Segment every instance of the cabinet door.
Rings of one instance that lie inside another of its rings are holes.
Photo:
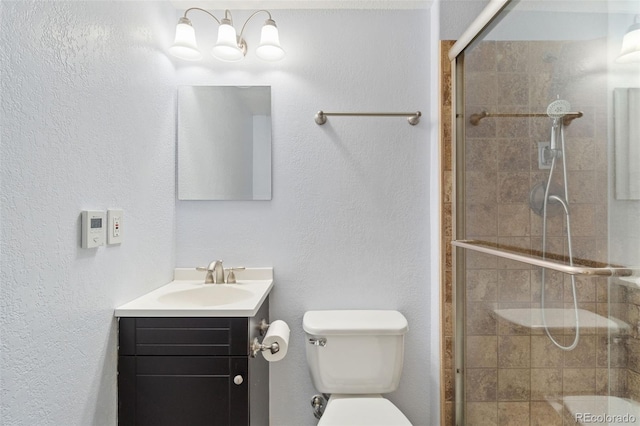
[[[248,407],[241,403],[243,391],[246,395],[246,384],[235,385],[233,378],[239,374],[246,378],[246,361],[238,363],[238,358],[216,357],[170,356],[138,356],[136,357],[121,357],[120,380],[120,403],[119,424],[141,426],[227,426],[248,425],[246,414]]]

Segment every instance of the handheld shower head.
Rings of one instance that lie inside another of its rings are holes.
[[[562,118],[569,112],[571,107],[569,102],[565,100],[557,99],[549,104],[546,111],[548,116],[553,119],[557,119]]]
[[[547,108],[547,115],[554,120],[551,129],[551,137],[550,144],[549,148],[554,152],[556,152],[558,148],[558,132],[562,133],[563,118],[570,110],[571,107],[569,102],[565,100],[557,99],[549,104]]]

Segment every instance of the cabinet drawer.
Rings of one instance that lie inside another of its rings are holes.
[[[162,318],[121,318],[119,325],[119,354],[124,355],[171,355],[175,356],[186,355],[212,356],[235,355],[248,355],[248,318]]]

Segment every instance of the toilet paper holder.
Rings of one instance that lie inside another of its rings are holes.
[[[274,354],[280,351],[280,345],[276,342],[270,345],[265,345],[261,343],[257,337],[255,337],[250,345],[251,357],[255,358],[258,352],[262,352],[268,350],[273,354]],[[257,326],[260,332],[260,336],[265,336],[270,324],[263,318]]]
[[[262,352],[268,350],[273,354],[274,354],[280,351],[280,346],[276,341],[270,345],[265,345],[259,342],[257,336],[253,341],[250,347],[251,355],[252,358],[255,358],[258,352]]]

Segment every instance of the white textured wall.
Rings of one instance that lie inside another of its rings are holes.
[[[224,259],[227,266],[274,266],[275,284],[271,299],[271,319],[284,319],[292,327],[291,344],[286,360],[271,365],[271,425],[299,426],[316,424],[309,402],[315,392],[307,371],[301,320],[306,310],[360,308],[401,310],[409,320],[410,330],[406,340],[405,371],[398,391],[389,396],[416,425],[433,424],[437,416],[430,401],[438,401],[437,372],[430,371],[433,335],[438,333],[438,324],[432,322],[431,311],[439,309],[430,278],[430,153],[435,140],[430,140],[430,71],[429,52],[430,44],[429,11],[273,11],[287,59],[272,65],[259,62],[251,52],[256,44],[260,25],[255,25],[248,36],[249,54],[241,64],[226,64],[207,59],[201,66],[185,65],[179,69],[179,84],[208,84],[271,85],[273,109],[273,200],[269,202],[224,202],[180,201],[177,205],[177,267],[203,265],[215,258]],[[423,121],[413,128],[402,118],[330,117],[324,126],[317,126],[312,118],[319,109],[327,111],[423,111]],[[194,14],[193,24],[199,34],[203,33]],[[208,57],[208,47],[201,36],[201,47]],[[234,21],[241,22],[246,15],[238,13]]]
[[[1,382],[1,425],[114,425],[116,421],[116,323],[113,318],[113,308],[170,280],[174,261],[174,209],[175,89],[173,66],[161,49],[169,43],[176,12],[165,2],[21,2],[1,1],[2,24],[0,28],[2,97],[1,104],[1,242],[2,258],[0,278]],[[109,208],[124,208],[124,243],[120,246],[80,249],[80,210]]]

